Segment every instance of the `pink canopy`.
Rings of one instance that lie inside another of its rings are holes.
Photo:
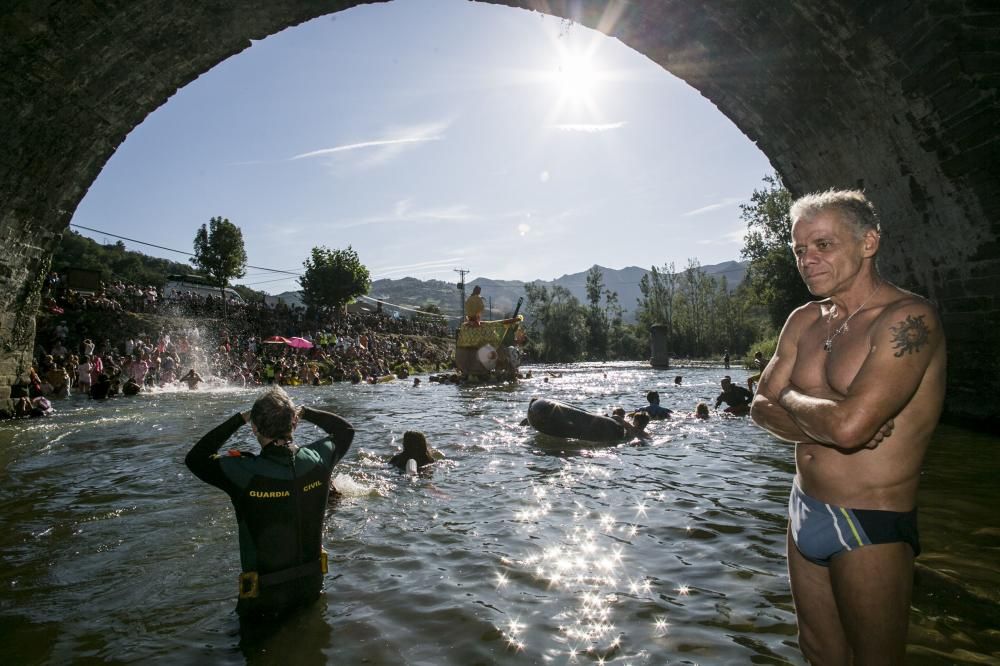
[[[305,349],[309,349],[313,347],[313,343],[303,338],[299,337],[291,337],[285,343],[294,348]]]

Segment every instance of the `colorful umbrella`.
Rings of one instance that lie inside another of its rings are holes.
[[[309,349],[313,347],[313,343],[303,338],[299,337],[291,337],[285,343],[294,348],[305,349]]]
[[[289,344],[289,340],[283,337],[279,336],[273,336],[262,341],[262,343],[269,344]]]

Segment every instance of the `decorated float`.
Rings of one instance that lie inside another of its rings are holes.
[[[457,332],[455,360],[455,364],[463,378],[475,381],[507,381],[516,379],[521,360],[521,353],[518,347],[524,340],[524,334],[521,328],[524,316],[515,314],[513,318],[480,322],[476,325],[470,322],[464,322]]]

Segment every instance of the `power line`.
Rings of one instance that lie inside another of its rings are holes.
[[[267,280],[252,282],[248,282],[243,284],[243,286],[252,286],[256,285],[272,283],[277,282],[287,282],[292,280],[295,278],[287,277],[282,277],[280,278],[275,278]]]
[[[70,226],[142,245],[156,248],[192,257],[193,253],[183,251],[123,236],[81,225],[72,222]],[[360,297],[376,302],[381,302],[385,305],[398,309],[416,312],[426,315],[437,316],[418,309],[393,304],[386,301],[363,295]],[[302,278],[302,273],[262,267],[253,266],[248,264],[247,267],[252,269],[266,271],[270,273],[279,273]],[[275,279],[250,283],[243,286],[249,286],[290,280],[292,278],[277,278]],[[439,315],[449,318],[458,318],[448,315]],[[462,272],[463,283],[466,271]]]
[[[70,226],[86,230],[143,245],[181,254],[186,256],[193,257],[193,253],[178,250],[118,235],[108,232],[96,229],[73,223]],[[255,266],[247,264],[247,268],[266,271],[274,273],[281,273],[301,277],[303,273]]]
[[[382,299],[377,299],[364,294],[358,297],[378,304],[379,303],[396,309],[409,311],[432,317],[441,317],[449,319],[459,319],[460,317],[453,315],[430,313],[416,308],[392,304]]]

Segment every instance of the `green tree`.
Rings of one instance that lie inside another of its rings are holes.
[[[578,360],[582,357],[586,348],[586,310],[574,296],[564,287],[556,285],[549,289],[543,285],[528,282],[525,286],[528,313],[531,323],[529,329],[529,348],[539,360],[550,362],[570,362]]]
[[[750,203],[741,205],[741,219],[747,223],[747,233],[741,257],[749,261],[746,280],[752,300],[766,309],[772,326],[779,331],[792,310],[812,298],[798,273],[791,245],[791,228],[789,213],[793,197],[783,185],[777,175],[768,175],[763,178],[766,187],[752,192]]]
[[[599,267],[595,264],[588,272],[586,278],[586,291],[589,307],[586,317],[588,357],[594,360],[606,360],[608,352],[608,322],[606,310],[601,308],[601,300],[604,290],[604,278],[603,273]]]
[[[678,356],[705,357],[715,356],[725,349],[735,352],[747,347],[756,334],[756,326],[748,318],[748,302],[742,287],[731,293],[725,277],[720,278],[707,274],[695,259],[689,259],[687,267],[682,273],[675,273],[673,264],[665,265],[661,270],[653,267],[640,283],[642,297],[639,301],[638,319],[640,332],[648,331],[652,325],[667,325],[671,353]]]
[[[433,315],[444,315],[441,309],[436,303],[428,302],[419,308],[421,312]]]
[[[659,269],[655,266],[651,267],[650,272],[642,277],[639,285],[642,296],[638,302],[637,322],[643,330],[648,331],[650,327],[658,324],[667,326],[669,343],[672,347],[674,335],[674,308],[678,286],[678,277],[674,266],[672,262]]]
[[[190,268],[185,264],[148,256],[141,253],[127,250],[124,243],[120,240],[112,244],[101,245],[91,239],[71,230],[65,232],[52,258],[51,269],[62,274],[71,269],[78,268],[98,271],[105,282],[117,279],[139,284],[161,286],[165,283],[167,275],[190,272]]]
[[[312,248],[311,255],[303,264],[306,273],[298,280],[303,291],[303,300],[307,306],[319,312],[329,313],[343,307],[357,296],[367,294],[371,286],[370,274],[366,266],[361,263],[357,253],[350,245],[344,250],[332,250],[321,246]]]
[[[240,228],[225,218],[216,216],[210,219],[209,225],[203,225],[196,233],[194,240],[194,256],[190,261],[208,276],[209,281],[220,289],[220,293],[223,298],[223,307],[225,313],[225,289],[233,278],[242,278],[246,272],[247,257]]]

